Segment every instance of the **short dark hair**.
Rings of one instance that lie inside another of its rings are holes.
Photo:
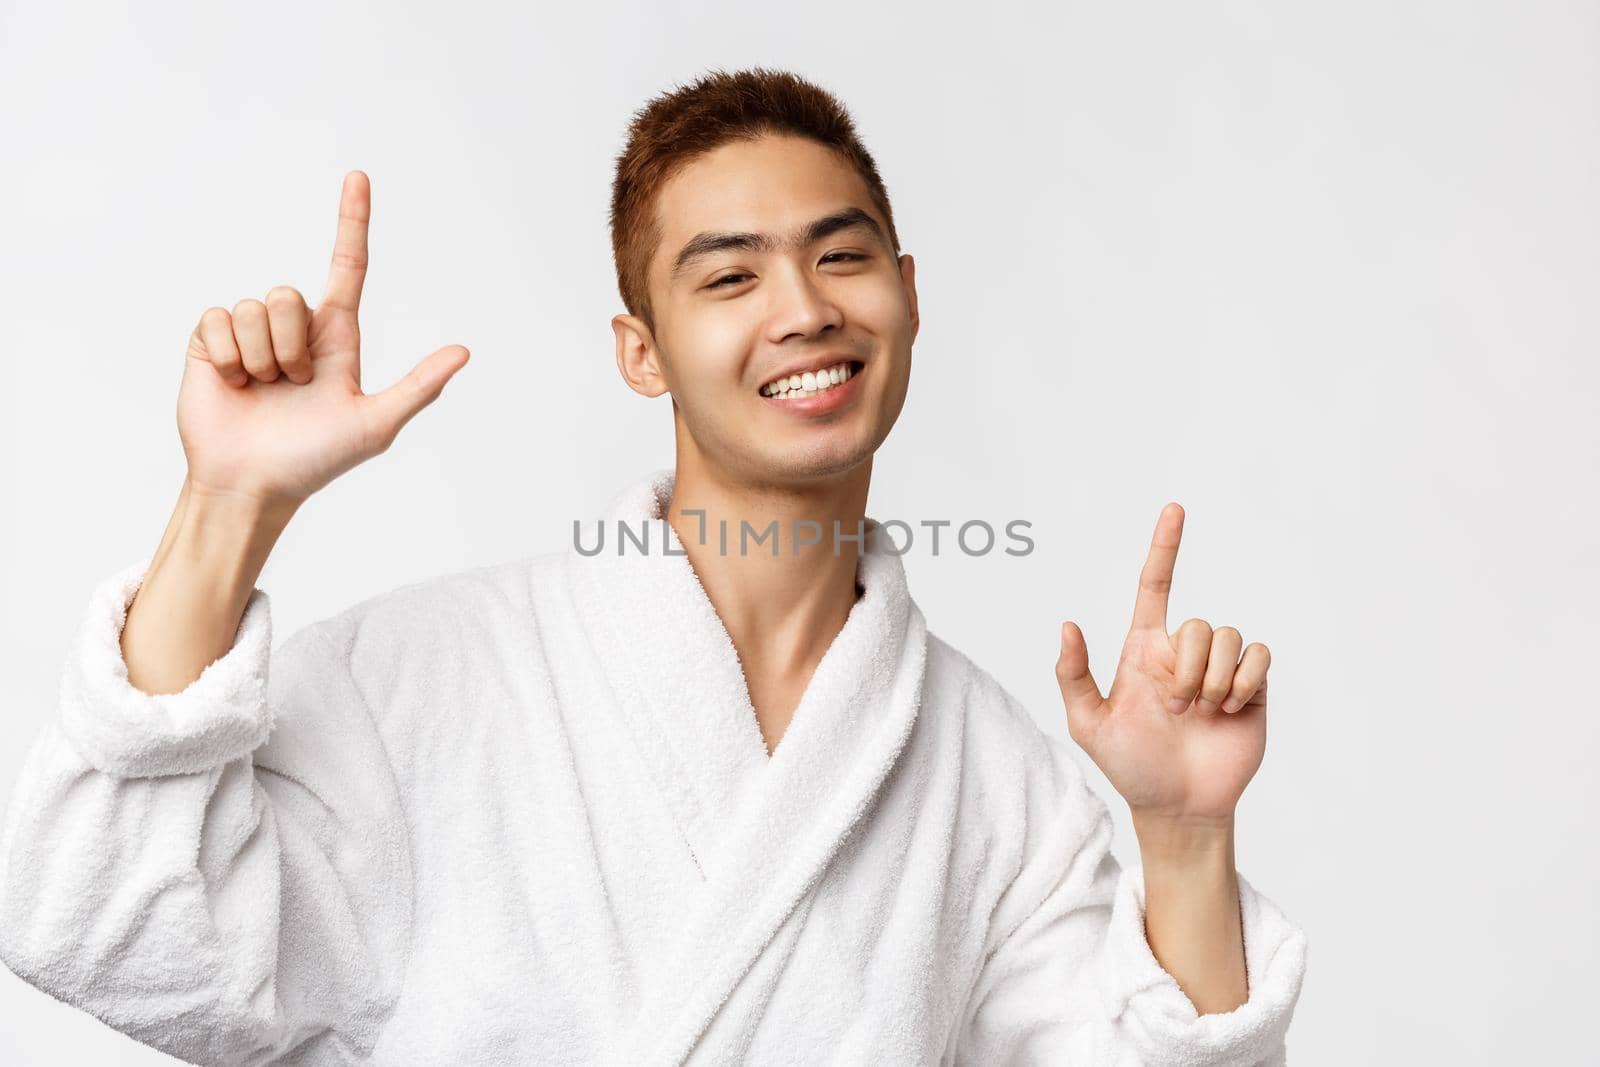
[[[897,255],[900,248],[887,191],[873,159],[860,140],[849,112],[833,94],[791,72],[757,67],[730,73],[714,69],[693,83],[655,97],[635,113],[628,129],[626,146],[616,160],[609,225],[619,290],[625,308],[655,329],[647,291],[648,267],[662,237],[654,207],[661,187],[691,161],[727,143],[777,133],[801,136],[835,150],[861,175],[873,203],[888,225],[888,238]]]

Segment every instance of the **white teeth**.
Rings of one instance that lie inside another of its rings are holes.
[[[853,375],[848,364],[839,364],[820,371],[795,374],[762,387],[760,391],[763,395],[784,399],[811,396],[849,380]]]

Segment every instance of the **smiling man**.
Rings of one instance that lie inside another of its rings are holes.
[[[370,190],[360,171],[346,176],[328,291],[314,312],[293,288],[203,314],[190,340],[178,412],[189,473],[159,549],[96,588],[63,673],[60,706],[29,753],[0,837],[0,957],[24,979],[148,1044],[202,1063],[1092,1063],[1277,1064],[1305,970],[1305,935],[1233,868],[1233,810],[1264,754],[1267,648],[1195,618],[1169,633],[1165,611],[1184,514],[1161,508],[1110,693],[1091,679],[1081,630],[1067,622],[1056,667],[1071,736],[1103,770],[1132,811],[1142,864],[1123,871],[1110,852],[1111,816],[1074,761],[994,679],[930,631],[884,529],[866,516],[872,460],[905,404],[919,322],[913,258],[901,253],[886,189],[838,100],[793,74],[759,70],[712,74],[652,101],[636,115],[617,166],[611,223],[624,312],[613,319],[619,372],[637,394],[672,397],[676,464],[621,489],[604,515],[642,534],[645,548],[566,552],[497,564],[393,590],[301,630],[275,650],[260,567],[303,500],[388,444],[466,362],[460,345],[440,349],[389,390],[362,393],[356,316],[366,269]]]
[[[859,534],[864,522],[873,454],[888,434],[906,400],[917,320],[913,259],[898,256],[887,200],[865,153],[846,140],[843,150],[801,135],[755,131],[692,156],[661,133],[739,106],[738,93],[758,86],[820,125],[832,140],[851,139],[845,117],[798,80],[758,76],[709,82],[642,113],[620,164],[613,211],[614,244],[626,314],[614,318],[619,369],[630,386],[647,397],[670,393],[674,415],[676,487],[667,514],[737,651],[766,746],[775,748],[813,673],[856,602],[857,543],[832,534]],[[722,539],[701,532],[745,529],[762,531],[776,523],[770,550],[721,552]],[[821,531],[822,537],[794,537],[799,529]],[[662,180],[672,159],[679,169]],[[745,121],[760,121],[759,105]]]

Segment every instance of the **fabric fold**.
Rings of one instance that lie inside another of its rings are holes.
[[[179,693],[151,695],[132,686],[119,642],[127,613],[152,561],[146,558],[96,585],[60,677],[61,723],[68,740],[89,764],[105,773],[127,778],[203,772],[248,754],[265,741],[273,726],[267,692],[272,630],[269,595],[257,588],[251,593],[231,647]]]
[[[671,469],[658,471],[611,502],[606,521],[653,525],[657,538],[649,552],[619,544],[617,554],[570,557],[575,594],[644,760],[676,815],[706,880],[706,892],[673,938],[672,969],[689,980],[652,989],[619,1056],[629,1062],[678,1062],[829,862],[903,752],[920,704],[926,645],[926,623],[908,595],[902,564],[868,519],[856,573],[861,594],[812,676],[780,743],[768,758],[736,651],[664,513],[675,486]]]
[[[1006,885],[993,918],[992,933],[999,940],[986,957],[946,1063],[1090,1064],[1178,1064],[1187,1067],[1269,1067],[1284,1061],[1286,1033],[1299,996],[1305,961],[1305,935],[1241,874],[1239,898],[1248,983],[1247,1001],[1231,1012],[1200,1015],[1177,982],[1157,961],[1146,937],[1142,867],[1123,868],[1111,849],[1115,827],[1107,803],[1089,787],[1086,775],[1065,743],[1048,737],[1042,743],[1048,758],[1029,775],[1028,805],[1047,817],[1021,821],[1024,857],[1017,873]]]
[[[301,630],[270,654],[275,670],[271,690],[265,688],[271,629],[269,600],[258,591],[229,651],[179,693],[150,696],[131,688],[120,650],[120,627],[147,563],[102,581],[92,594],[64,668],[60,714],[46,723],[24,760],[0,835],[0,959],[21,978],[135,1039],[193,1063],[346,1063],[370,1054],[398,1001],[408,958],[414,882],[401,798],[377,728],[348,669],[355,619],[349,615]]]
[[[1258,892],[1248,879],[1237,873],[1247,976],[1247,1000],[1231,1012],[1202,1015],[1153,954],[1144,927],[1144,875],[1141,867],[1121,871],[1101,958],[1101,990],[1108,1017],[1124,1020],[1144,1051],[1162,1062],[1206,1064],[1270,1064],[1284,1043],[1293,1008],[1299,996],[1306,964],[1307,938],[1273,901]]]

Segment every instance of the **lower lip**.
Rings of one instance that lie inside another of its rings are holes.
[[[781,399],[764,395],[760,397],[771,406],[788,413],[803,416],[814,416],[829,413],[849,401],[857,392],[857,384],[864,370],[864,365],[846,381],[810,397],[795,399]]]

